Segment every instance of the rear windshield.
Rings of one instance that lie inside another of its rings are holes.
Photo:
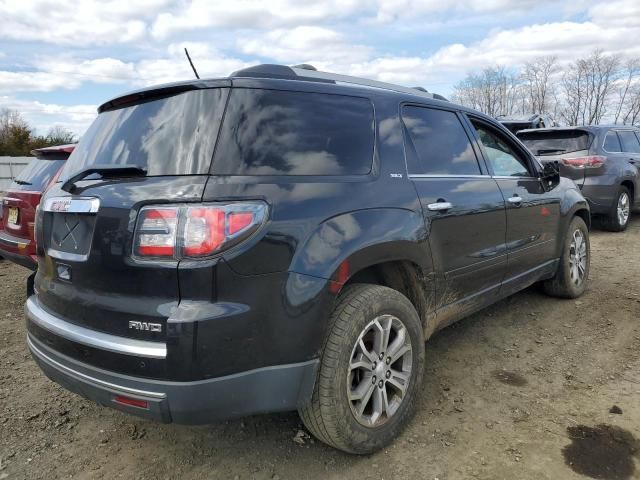
[[[44,191],[58,171],[64,165],[64,160],[41,160],[36,158],[31,161],[20,173],[15,179],[11,188],[15,190]]]
[[[528,148],[536,156],[555,155],[589,149],[591,142],[591,137],[588,132],[579,130],[564,130],[560,131],[547,131],[518,133],[518,137]]]
[[[223,110],[227,90],[218,88],[190,91],[140,104],[101,113],[83,136],[68,160],[60,178],[64,179],[81,170],[97,164],[139,166],[146,169],[148,176],[201,174],[209,171],[215,141]]]
[[[238,88],[232,91],[218,143],[212,173],[223,175],[363,175],[371,172],[374,144],[374,117],[372,103],[366,98],[327,94]]]

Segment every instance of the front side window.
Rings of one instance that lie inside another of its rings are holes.
[[[530,175],[526,160],[519,155],[499,134],[483,124],[478,124],[474,122],[477,134],[484,148],[484,150],[492,167],[494,175],[499,176],[508,176],[521,177]]]
[[[614,131],[607,132],[603,146],[604,150],[608,152],[621,152],[621,147],[620,142],[617,133]]]
[[[622,146],[622,151],[632,153],[640,153],[640,144],[636,136],[633,131],[629,130],[623,131],[618,131],[618,135]]]
[[[448,175],[479,175],[481,171],[470,140],[455,112],[416,106],[404,106],[402,110],[402,119],[408,135],[407,151],[407,165],[409,174]]]
[[[255,89],[236,88],[231,93],[220,135],[213,164],[213,174],[221,175],[367,175],[372,169],[375,136],[373,107],[371,101],[365,98],[331,94]]]

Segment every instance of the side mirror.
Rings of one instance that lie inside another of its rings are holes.
[[[560,171],[559,162],[555,161],[551,161],[543,163],[543,170],[540,178],[543,183],[545,190],[549,191],[554,189],[560,182]]]

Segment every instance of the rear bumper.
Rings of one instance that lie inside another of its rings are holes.
[[[259,413],[294,410],[312,394],[319,360],[313,360],[301,363],[268,367],[212,379],[190,382],[172,382],[127,376],[93,367],[54,351],[28,333],[27,342],[32,355],[47,377],[69,390],[102,405],[114,408],[135,415],[164,423],[203,424],[219,420]],[[119,404],[114,401],[117,395],[147,401],[148,409]]]
[[[37,267],[37,263],[32,257],[35,253],[32,240],[15,237],[9,234],[4,231],[0,231],[0,256],[1,256],[15,263],[35,271]]]

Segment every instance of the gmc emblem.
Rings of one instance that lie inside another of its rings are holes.
[[[162,332],[162,325],[158,323],[154,323],[137,321],[129,321],[129,329],[133,329],[141,331],[158,332]]]
[[[51,205],[51,211],[56,212],[67,212],[71,204],[71,200],[56,200],[58,201],[53,201]]]

